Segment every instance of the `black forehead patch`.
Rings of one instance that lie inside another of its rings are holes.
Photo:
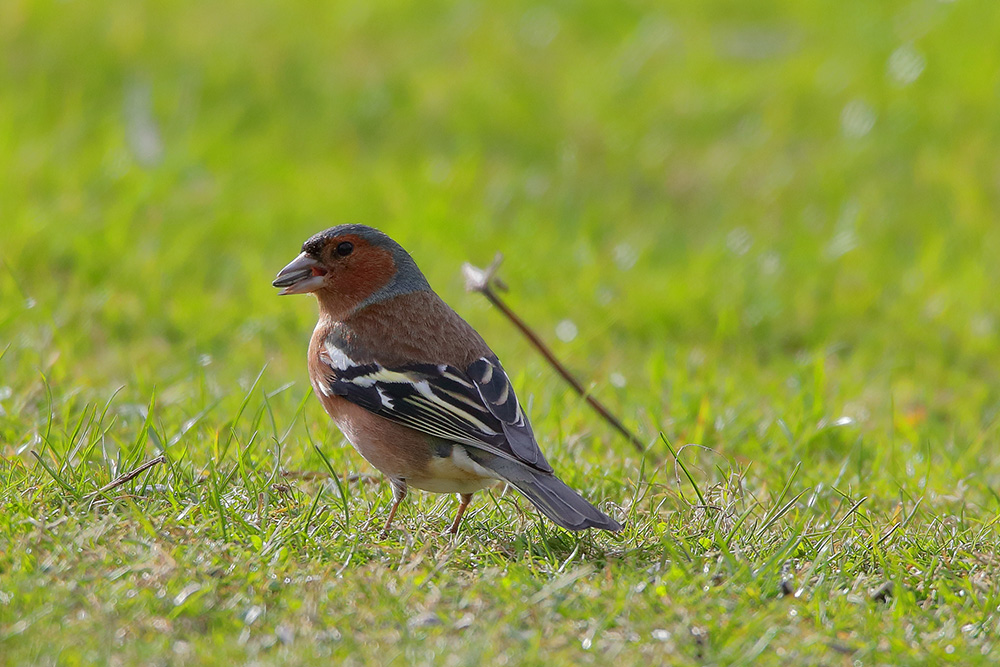
[[[302,251],[314,257],[319,257],[324,246],[328,243],[328,241],[338,235],[334,233],[334,229],[329,229],[316,234],[306,240],[302,247]]]

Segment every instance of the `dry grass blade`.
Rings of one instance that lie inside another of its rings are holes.
[[[100,489],[89,494],[88,497],[95,497],[113,490],[127,483],[155,466],[166,462],[166,457],[161,455],[144,463],[131,471],[120,476]]]

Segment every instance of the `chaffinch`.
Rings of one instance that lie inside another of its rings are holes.
[[[459,494],[460,505],[448,532],[455,533],[474,492],[502,480],[517,489],[554,523],[569,530],[596,528],[617,532],[622,527],[557,478],[542,453],[500,361],[477,332],[434,292],[408,252],[381,231],[362,225],[340,225],[314,235],[303,244],[301,254],[281,270],[272,284],[284,294],[313,293],[319,302],[319,318],[308,348],[308,370],[315,394],[344,435],[367,461],[389,478],[395,496],[382,533],[387,532],[409,486],[432,492]]]

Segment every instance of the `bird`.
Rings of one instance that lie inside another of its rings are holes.
[[[343,224],[318,233],[305,241],[298,256],[280,270],[273,282],[280,295],[313,294],[318,302],[319,316],[308,347],[308,371],[312,389],[328,415],[360,455],[389,479],[394,498],[381,534],[386,536],[409,487],[431,492],[458,494],[459,507],[447,533],[456,534],[474,492],[505,482],[525,496],[545,517],[566,530],[577,531],[593,528],[617,532],[623,527],[559,479],[542,453],[528,419],[499,360],[478,332],[436,294],[410,254],[381,230],[360,224]]]

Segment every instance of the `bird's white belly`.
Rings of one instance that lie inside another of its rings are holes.
[[[449,457],[434,457],[423,475],[418,477],[411,476],[406,478],[407,484],[422,490],[440,493],[471,493],[495,484],[498,479],[496,474],[473,461],[468,455],[462,445],[455,444]]]

